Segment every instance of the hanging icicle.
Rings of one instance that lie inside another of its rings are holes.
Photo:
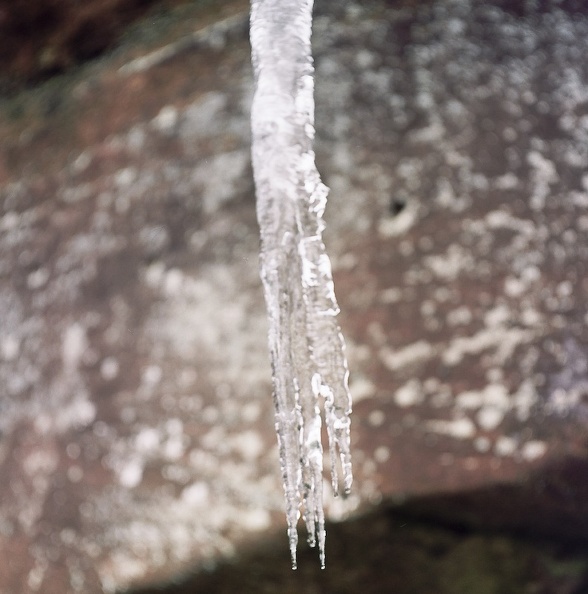
[[[350,422],[351,404],[343,339],[336,317],[339,310],[335,296],[330,263],[322,240],[323,218],[328,189],[320,180],[313,150],[314,126],[314,70],[311,52],[312,0],[251,0],[251,40],[255,85],[252,113],[252,158],[257,197],[257,212],[261,233],[261,274],[270,324],[269,343],[272,366],[276,427],[285,495],[292,566],[296,569],[297,523],[302,506],[310,545],[318,544],[321,566],[325,566],[325,536],[322,487],[321,401],[323,405],[329,442],[332,484],[336,495],[339,490],[339,475],[341,471],[344,493],[350,492],[352,480],[350,452]]]

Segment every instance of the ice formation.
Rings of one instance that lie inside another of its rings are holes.
[[[328,189],[321,181],[316,167],[313,148],[314,128],[314,70],[311,52],[312,0],[252,0],[250,32],[255,83],[255,91],[252,108],[252,158],[257,197],[257,213],[261,234],[261,274],[270,324],[269,343],[272,366],[276,427],[285,497],[292,568],[296,569],[297,524],[302,506],[310,545],[318,544],[321,566],[325,565],[325,536],[322,487],[321,401],[328,435],[333,489],[338,494],[341,471],[344,492],[349,493],[352,481],[349,434],[351,406],[343,338],[336,317],[339,310],[335,296],[330,263],[322,240],[323,218]]]

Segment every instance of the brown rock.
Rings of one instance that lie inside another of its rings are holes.
[[[118,53],[62,85],[53,83],[6,105],[0,121],[0,386],[0,472],[1,592],[100,592],[168,577],[183,569],[208,567],[284,522],[272,416],[264,307],[257,274],[258,242],[249,158],[249,103],[252,92],[247,37],[247,4],[234,3],[219,23],[199,29],[200,20],[184,18],[170,44]],[[585,47],[588,42],[588,18],[554,7],[515,14],[498,4],[434,2],[417,8],[322,1],[317,4],[316,35],[318,165],[332,191],[326,216],[352,376],[355,491],[346,502],[328,500],[333,519],[387,500],[522,482],[533,470],[539,476],[563,459],[585,460],[588,374],[585,265],[588,193]],[[586,508],[577,508],[570,517],[586,522]]]

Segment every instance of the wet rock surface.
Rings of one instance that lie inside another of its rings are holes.
[[[273,426],[264,304],[257,272],[258,239],[249,155],[249,109],[252,87],[247,38],[248,3],[225,3],[222,14],[206,20],[196,8],[168,27],[161,41],[134,47],[2,104],[0,122],[0,475],[0,591],[5,592],[106,592],[165,579],[184,571],[208,568],[283,528],[283,504]],[[469,502],[443,501],[452,523],[462,504],[479,518],[481,501],[498,508],[516,492],[521,502],[512,514],[498,514],[492,529],[516,528],[523,515],[531,528],[538,510],[566,519],[542,531],[552,539],[568,538],[568,526],[586,526],[585,472],[588,416],[587,291],[588,163],[588,19],[574,3],[509,2],[354,3],[323,0],[316,3],[317,153],[319,169],[330,188],[326,242],[332,258],[352,374],[355,491],[347,501],[328,500],[331,519],[342,519],[390,499],[400,500],[473,490]],[[327,567],[336,546],[348,523],[332,527],[327,542]]]

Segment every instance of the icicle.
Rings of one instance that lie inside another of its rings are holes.
[[[311,53],[312,0],[251,0],[251,47],[256,86],[252,109],[252,158],[257,197],[257,212],[261,235],[261,274],[270,324],[269,336],[276,424],[285,497],[292,566],[296,569],[297,525],[302,504],[310,545],[318,544],[321,566],[325,563],[325,534],[322,495],[322,460],[320,400],[323,400],[330,453],[332,485],[336,495],[339,489],[339,465],[342,471],[343,491],[349,492],[352,481],[349,437],[351,401],[347,383],[348,373],[343,340],[336,318],[338,307],[335,296],[330,263],[322,240],[323,218],[328,189],[321,181],[317,170],[312,146],[314,135],[314,71]]]

